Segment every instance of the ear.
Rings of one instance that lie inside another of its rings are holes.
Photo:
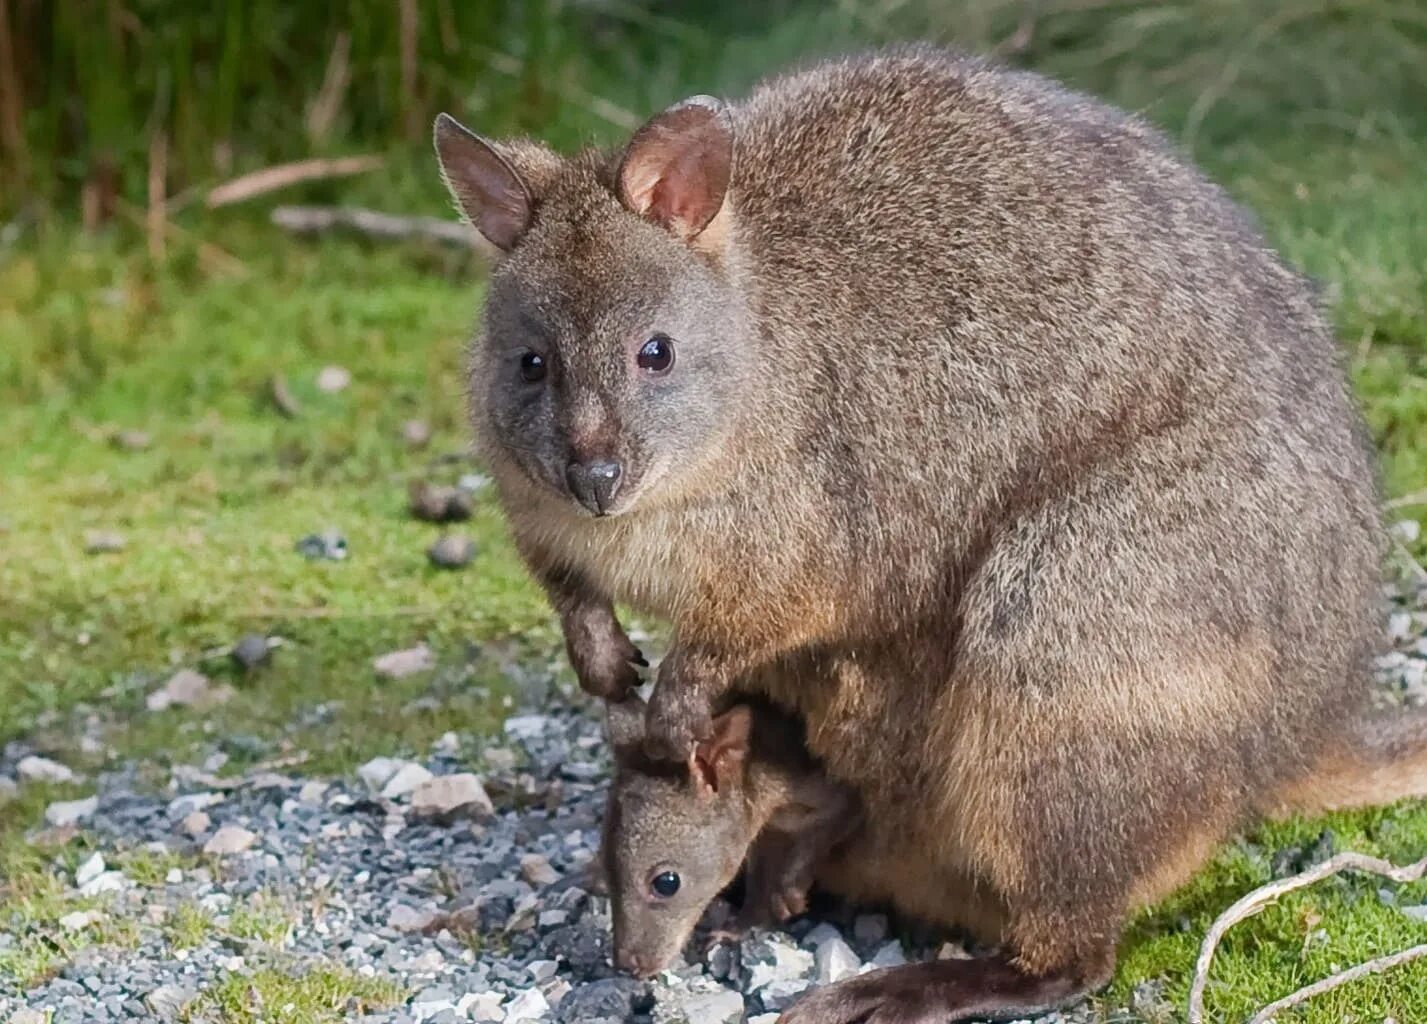
[[[619,200],[631,211],[664,226],[685,241],[691,241],[705,229],[721,209],[732,171],[733,122],[726,104],[713,97],[697,95],[655,116],[635,133],[624,152],[616,176]]]
[[[636,694],[632,693],[620,702],[606,702],[606,722],[609,741],[617,756],[621,750],[633,747],[637,748],[642,747],[645,733],[645,725],[647,706],[646,702]]]
[[[740,778],[748,756],[753,712],[747,705],[737,705],[713,720],[714,734],[709,740],[697,744],[690,758],[690,770],[695,785],[702,796],[711,797],[726,789]]]
[[[471,132],[447,114],[442,113],[435,119],[434,143],[443,177],[464,218],[492,245],[502,252],[508,252],[529,226],[536,196],[531,186],[539,187],[542,178],[560,162],[558,156],[543,147],[529,143],[493,144]]]

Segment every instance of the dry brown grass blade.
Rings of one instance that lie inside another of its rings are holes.
[[[383,158],[375,155],[337,158],[315,158],[270,167],[241,176],[214,188],[208,193],[206,205],[211,209],[243,201],[303,182],[355,175],[373,170],[383,165]]]
[[[309,109],[306,120],[307,135],[311,144],[318,145],[326,140],[341,109],[351,77],[350,70],[351,35],[347,32],[339,32],[336,38],[325,69],[323,81]]]
[[[165,239],[167,224],[166,202],[167,156],[168,147],[166,134],[160,128],[151,131],[148,159],[148,206],[146,218],[147,241],[150,257],[157,262],[163,261],[165,254]]]
[[[1188,1024],[1205,1024],[1204,999],[1214,952],[1226,933],[1233,925],[1254,915],[1285,894],[1311,885],[1323,879],[1347,870],[1365,871],[1401,883],[1416,881],[1427,872],[1427,858],[1400,868],[1385,860],[1347,851],[1297,875],[1271,882],[1252,891],[1234,903],[1215,920],[1207,932],[1197,960],[1188,1003]],[[1260,1012],[1249,1024],[1261,1024],[1271,1018],[1264,1016],[1270,1010],[1287,1008],[1320,992],[1420,956],[1415,947],[1398,954],[1371,962],[1295,992]]]

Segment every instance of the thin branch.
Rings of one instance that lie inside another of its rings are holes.
[[[1402,507],[1427,505],[1427,489],[1413,492],[1390,500],[1385,503],[1387,508],[1398,508]]]
[[[338,158],[316,158],[269,167],[231,180],[214,188],[208,193],[206,205],[211,209],[243,201],[303,182],[355,175],[373,170],[382,165],[384,158],[374,155]]]
[[[1222,913],[1212,924],[1206,935],[1198,957],[1188,1003],[1188,1024],[1205,1024],[1204,999],[1213,955],[1224,935],[1233,925],[1256,914],[1283,895],[1308,886],[1345,870],[1360,870],[1379,875],[1400,883],[1416,881],[1427,872],[1427,858],[1406,866],[1398,867],[1384,860],[1352,852],[1337,855],[1300,874],[1269,883],[1247,894]]]
[[[146,217],[147,240],[150,257],[156,262],[162,262],[165,254],[165,238],[168,221],[166,188],[168,144],[165,131],[156,127],[150,134],[148,173],[148,205]]]
[[[350,80],[350,62],[351,34],[344,31],[338,33],[328,60],[321,85],[309,109],[306,120],[306,128],[309,141],[316,145],[325,141],[341,109]]]
[[[363,208],[296,206],[283,206],[272,210],[271,219],[275,225],[300,234],[316,234],[339,229],[347,229],[373,237],[390,239],[429,238],[470,248],[477,247],[473,232],[469,226],[455,221],[435,217],[394,215]]]
[[[1375,959],[1335,974],[1303,988],[1265,1007],[1250,1020],[1247,1024],[1268,1024],[1276,1019],[1278,1014],[1309,999],[1366,976],[1383,972],[1391,968],[1427,955],[1427,944],[1422,944],[1397,953]]]

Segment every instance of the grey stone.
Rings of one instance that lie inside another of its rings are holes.
[[[422,816],[450,816],[458,814],[475,817],[484,818],[494,815],[495,808],[480,779],[472,773],[458,773],[450,775],[436,776],[424,781],[414,788],[411,795],[411,809],[414,814]]]
[[[163,1020],[175,1020],[189,1001],[194,998],[194,993],[185,987],[173,984],[165,984],[150,990],[145,997],[145,1003],[150,1011]]]
[[[222,856],[240,853],[250,849],[258,838],[257,834],[247,828],[236,825],[224,825],[204,844],[203,851],[208,854]]]
[[[672,1007],[663,1001],[656,1007],[655,1020],[662,1023],[687,1022],[687,1024],[741,1024],[745,1019],[744,1003],[741,996],[735,990],[719,989],[714,991],[683,993],[677,994]]]
[[[406,763],[398,759],[387,757],[376,757],[361,765],[357,770],[357,775],[371,792],[379,792],[397,771]]]
[[[349,555],[349,548],[345,537],[339,531],[330,530],[306,536],[297,542],[295,550],[310,560],[345,560]]]
[[[861,960],[841,936],[835,934],[817,945],[814,955],[817,982],[821,985],[830,984],[857,974],[862,965]]]
[[[381,790],[381,795],[384,799],[393,800],[411,793],[415,789],[433,778],[432,773],[424,767],[413,762],[404,762],[387,781]]]
[[[455,569],[464,567],[474,558],[476,551],[474,541],[462,534],[444,534],[429,548],[427,554],[431,563],[438,568]]]
[[[76,776],[71,768],[52,759],[36,755],[30,755],[21,759],[16,766],[16,774],[21,781],[30,782],[65,783],[74,781]]]
[[[104,872],[106,866],[104,858],[101,853],[95,852],[78,866],[75,873],[75,882],[77,886],[83,886]]]
[[[613,977],[574,987],[559,1004],[559,1020],[564,1024],[582,1024],[593,1019],[605,1019],[621,1022],[626,1021],[638,1011],[646,1008],[650,1002],[646,985],[628,977]]]
[[[905,953],[900,942],[894,939],[887,942],[880,947],[871,961],[872,966],[880,968],[899,966],[907,962]]]
[[[267,663],[271,656],[271,644],[265,635],[258,633],[248,633],[240,637],[234,644],[230,652],[231,659],[246,672],[254,671]]]
[[[414,647],[390,652],[379,656],[372,661],[373,671],[380,677],[390,679],[400,679],[424,671],[428,671],[435,666],[435,658],[429,646],[424,642]]]
[[[70,801],[53,802],[47,806],[44,815],[46,824],[52,827],[61,827],[74,824],[94,814],[98,807],[98,799],[94,795],[86,798]]]
[[[530,988],[518,993],[505,1008],[506,1020],[510,1024],[525,1021],[540,1021],[545,1019],[550,1010],[548,1001],[543,993],[537,988]]]

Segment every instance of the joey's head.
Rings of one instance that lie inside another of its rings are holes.
[[[727,195],[733,160],[733,121],[726,106],[702,96],[671,108],[648,122],[618,154],[587,153],[567,159],[531,142],[487,142],[443,114],[435,125],[436,147],[446,182],[463,213],[496,257],[471,366],[471,396],[477,434],[498,472],[512,469],[580,515],[614,516],[700,483],[699,474],[732,430],[752,371],[743,302],[733,281],[734,216]]]
[[[602,851],[612,905],[616,966],[640,976],[649,976],[662,969],[680,953],[708,905],[734,878],[756,836],[745,788],[751,718],[750,708],[739,705],[715,719],[715,736],[699,745],[687,764],[651,761],[642,752],[644,703],[634,698],[609,706],[608,721],[616,768],[606,814]]]

